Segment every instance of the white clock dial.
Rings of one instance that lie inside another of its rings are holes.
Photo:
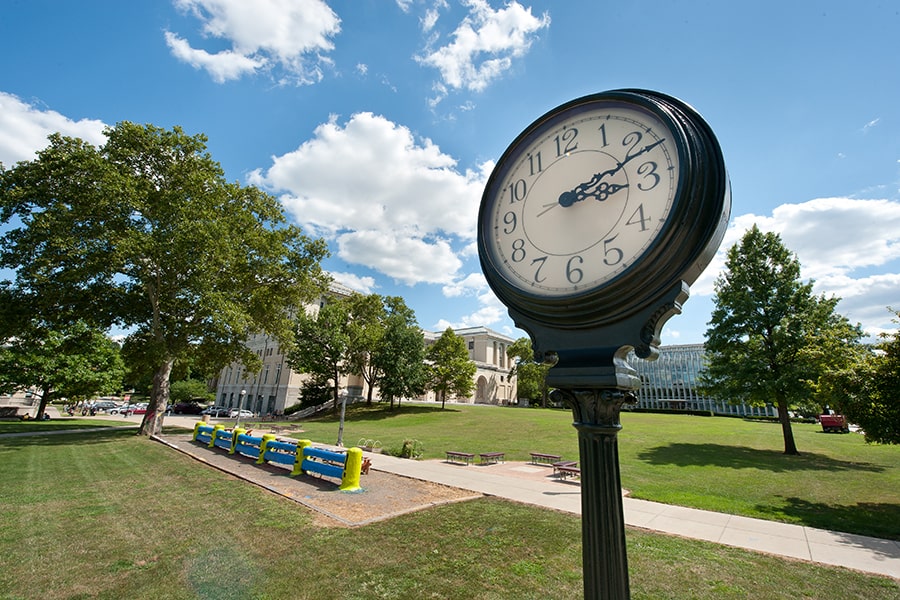
[[[662,232],[670,215],[679,185],[679,157],[677,137],[666,123],[654,113],[639,106],[613,101],[578,106],[536,127],[504,161],[502,174],[485,206],[490,223],[489,240],[496,268],[509,283],[533,295],[556,297],[578,294],[599,287],[627,271],[651,246]]]

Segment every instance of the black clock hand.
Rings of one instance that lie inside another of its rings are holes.
[[[627,155],[625,159],[615,167],[594,175],[591,180],[577,186],[572,190],[564,192],[559,196],[558,204],[564,207],[568,207],[591,196],[599,201],[604,201],[612,194],[622,189],[628,185],[607,184],[601,181],[605,178],[613,176],[630,161],[654,148],[665,141],[664,137],[642,148],[633,154]],[[589,192],[594,186],[598,186],[596,190]]]

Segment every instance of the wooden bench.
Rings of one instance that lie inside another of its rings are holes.
[[[572,464],[561,464],[555,467],[555,473],[559,479],[564,480],[570,477],[575,477],[580,478],[580,468],[576,466],[577,462]]]
[[[505,452],[490,452],[486,453],[479,453],[481,464],[493,464],[505,461]]]
[[[552,463],[553,471],[553,475],[560,476],[560,468],[566,468],[577,467],[578,462],[574,461],[560,461]]]
[[[453,462],[467,465],[472,463],[474,459],[474,454],[454,451],[446,451],[446,458],[447,462]]]
[[[559,455],[550,454],[534,452],[530,452],[532,464],[537,464],[541,463],[550,464],[561,460],[561,456]]]

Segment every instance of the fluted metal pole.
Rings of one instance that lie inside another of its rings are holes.
[[[616,389],[558,389],[553,391],[554,399],[563,401],[573,410],[574,426],[578,431],[582,494],[582,539],[584,598],[594,600],[626,600],[630,598],[624,518],[617,441],[617,435],[621,428],[619,416],[622,405],[634,401],[634,394]]]

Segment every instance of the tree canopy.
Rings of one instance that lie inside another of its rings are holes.
[[[365,295],[354,293],[349,296],[329,299],[320,310],[297,315],[294,347],[288,358],[292,367],[312,375],[317,379],[330,381],[333,395],[337,406],[340,375],[351,373],[361,375],[368,385],[368,401],[371,402],[373,391],[377,387],[382,399],[390,400],[393,408],[394,401],[420,394],[424,387],[424,341],[413,312],[400,297],[383,297],[376,294]]]
[[[86,400],[98,394],[111,394],[121,390],[125,371],[118,346],[102,332],[92,328],[82,321],[66,325],[54,326],[45,323],[29,322],[19,328],[16,337],[7,338],[0,343],[0,393],[10,393],[18,389],[37,388],[40,396],[40,403],[34,417],[41,418],[50,402],[57,399],[66,399],[72,402]]]
[[[521,337],[507,348],[507,356],[515,363],[510,372],[510,377],[515,376],[517,384],[517,394],[519,398],[526,398],[530,400],[541,400],[542,406],[546,407],[548,402],[548,387],[546,383],[546,377],[550,366],[534,362],[534,353],[530,338]]]
[[[892,333],[883,333],[874,351],[859,355],[857,360],[840,368],[833,369],[824,375],[821,381],[820,391],[827,400],[852,423],[858,425],[863,431],[866,441],[889,444],[900,444],[900,330]],[[900,311],[892,311],[896,316],[895,322],[900,323]]]
[[[423,334],[417,324],[414,312],[398,297],[385,297],[385,316],[382,322],[383,332],[376,352],[372,354],[371,361],[379,375],[377,380],[381,398],[390,402],[393,409],[395,399],[399,402],[404,398],[416,397],[424,392],[426,384],[425,352]]]
[[[327,280],[318,263],[328,253],[324,241],[307,238],[297,227],[287,225],[280,203],[257,188],[226,182],[222,169],[206,151],[206,137],[201,134],[190,136],[177,127],[170,130],[124,122],[106,129],[107,142],[98,148],[81,140],[54,134],[35,160],[0,169],[0,222],[10,227],[0,242],[0,266],[16,271],[11,290],[28,298],[35,313],[67,321],[83,320],[102,329],[116,325],[129,333],[128,342],[154,371],[152,398],[140,430],[146,436],[160,431],[174,361],[190,357],[213,368],[237,359],[252,367],[259,361],[243,344],[250,333],[263,332],[285,340],[291,336],[289,309],[303,305],[319,294]]]
[[[834,311],[839,298],[813,295],[813,282],[803,283],[800,278],[800,263],[775,233],[763,233],[754,225],[739,242],[728,250],[725,272],[715,281],[715,305],[706,335],[707,367],[700,376],[707,393],[732,401],[755,404],[772,403],[777,407],[784,437],[784,453],[798,454],[791,427],[789,411],[794,405],[812,398],[819,375],[842,356],[849,356],[863,333]]]
[[[443,409],[448,394],[463,397],[469,397],[474,387],[473,378],[477,371],[475,363],[471,360],[463,338],[456,334],[449,326],[436,341],[426,351],[426,358],[428,364],[430,387],[441,399]]]
[[[291,367],[298,371],[309,374],[318,381],[330,381],[335,409],[338,405],[340,380],[341,375],[349,372],[350,366],[347,360],[350,343],[349,327],[350,315],[348,303],[339,299],[327,302],[317,310],[302,310],[295,316],[294,345],[288,352],[287,360]]]

